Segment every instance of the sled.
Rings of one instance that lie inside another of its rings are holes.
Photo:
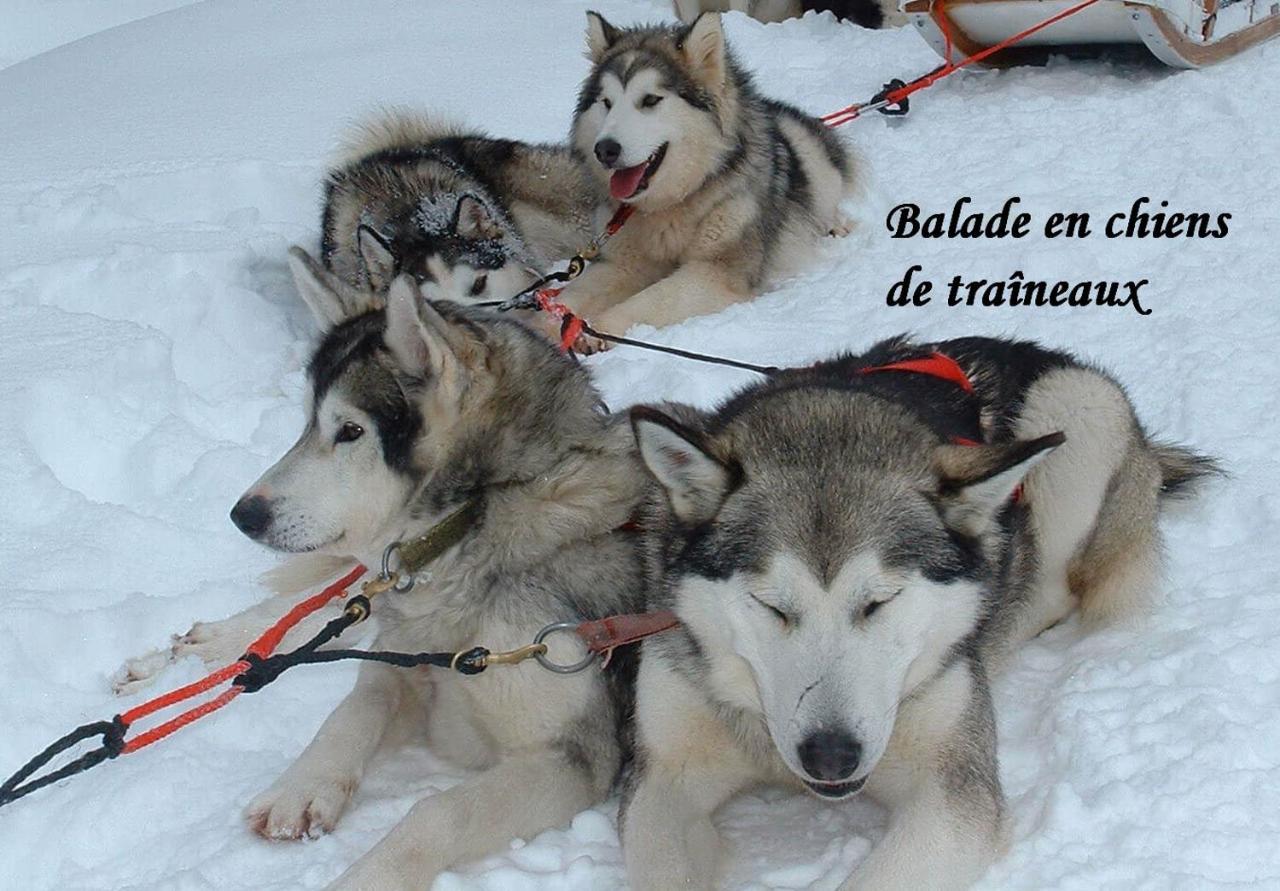
[[[1162,63],[1176,68],[1200,68],[1220,61],[1280,34],[1280,0],[1103,0],[1028,37],[1020,46],[993,56],[989,65],[1011,64],[1033,52],[1049,49],[1068,51],[1132,45],[1143,46]],[[950,45],[953,56],[969,56],[1074,5],[1072,0],[947,0],[945,4],[932,0],[909,0],[901,7],[913,24],[944,59]]]

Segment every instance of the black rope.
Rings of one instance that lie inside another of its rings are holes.
[[[104,761],[117,757],[122,752],[127,725],[118,714],[111,721],[97,721],[80,726],[47,747],[24,765],[0,786],[0,808],[46,786],[89,769]],[[93,749],[58,769],[35,779],[27,781],[30,776],[50,762],[53,758],[80,743],[96,736],[102,736],[102,741],[98,748]]]
[[[480,674],[487,666],[486,661],[491,651],[481,646],[462,652],[429,652],[407,653],[388,651],[370,651],[351,649],[300,652],[296,651],[266,658],[250,655],[243,658],[252,665],[233,679],[232,683],[246,693],[256,692],[275,680],[285,671],[298,665],[326,663],[345,660],[372,661],[406,668],[429,666],[453,669],[464,675]]]
[[[582,330],[585,334],[605,341],[671,355],[708,364],[714,364],[756,372],[767,376],[772,375],[781,370],[778,366],[759,365],[739,360],[672,347],[601,332],[582,321]],[[566,324],[570,321],[566,318]]]

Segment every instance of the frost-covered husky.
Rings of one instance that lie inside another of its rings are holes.
[[[564,292],[564,300],[599,329],[619,334],[638,322],[661,326],[718,310],[758,293],[766,284],[787,272],[823,234],[847,229],[838,207],[853,186],[854,165],[843,143],[819,121],[786,104],[761,97],[726,47],[719,15],[703,15],[691,25],[617,29],[596,13],[588,13],[588,55],[594,65],[579,94],[570,140],[609,195],[609,207],[629,203],[637,212],[606,246],[601,258]]]
[[[330,173],[326,182],[321,260],[349,284],[383,293],[400,272],[414,276],[430,298],[470,302],[510,298],[531,283],[554,261],[573,255],[593,236],[596,190],[585,167],[566,146],[539,145],[494,138],[418,114],[397,109],[359,126],[351,138],[346,160]]]
[[[888,832],[844,886],[861,891],[964,888],[980,876],[1005,847],[1007,823],[999,779],[989,677],[1013,648],[1077,608],[1094,620],[1139,610],[1158,586],[1161,552],[1157,520],[1159,500],[1213,470],[1209,460],[1147,438],[1119,384],[1068,356],[1025,343],[973,338],[928,345],[893,339],[864,354],[780,374],[706,414],[684,407],[632,410],[642,458],[667,494],[645,524],[651,573],[650,608],[674,608],[684,627],[644,642],[637,688],[637,769],[623,802],[623,842],[632,889],[710,888],[719,848],[711,814],[738,791],[763,780],[804,788],[825,799],[842,800],[864,789],[890,807]]]
[[[300,290],[327,331],[309,363],[310,417],[299,441],[245,493],[232,511],[232,520],[250,537],[279,551],[319,553],[376,566],[386,544],[421,534],[465,503],[479,502],[482,513],[468,533],[428,568],[409,593],[386,592],[374,604],[379,627],[375,648],[404,651],[456,651],[482,645],[499,652],[527,645],[544,625],[638,611],[641,591],[639,545],[634,532],[621,531],[652,484],[639,463],[626,421],[606,414],[584,371],[538,335],[508,318],[449,302],[427,303],[406,275],[392,282],[385,309],[362,303],[369,293],[343,287],[316,266],[294,263]],[[355,889],[423,889],[439,871],[561,824],[607,795],[623,760],[622,726],[630,708],[626,663],[572,675],[554,675],[530,661],[467,677],[439,668],[414,671],[363,662],[356,685],[293,765],[246,810],[250,827],[268,838],[304,838],[331,830],[356,790],[370,758],[393,723],[422,728],[433,752],[479,772],[465,782],[420,801],[393,831],[339,880],[336,887]],[[297,595],[277,597],[235,618],[200,626],[176,642],[174,656],[196,653],[221,664],[236,658],[253,638],[297,601]],[[581,657],[559,634],[548,641],[558,663]],[[135,681],[153,665],[137,665]]]

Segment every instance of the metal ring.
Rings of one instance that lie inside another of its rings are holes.
[[[394,541],[385,548],[382,557],[381,576],[384,580],[392,577],[392,570],[390,564],[393,553],[397,553],[401,545],[400,541]],[[406,593],[414,587],[415,582],[412,573],[405,572],[400,574],[399,581],[391,588],[398,593]]]
[[[589,651],[585,657],[577,663],[563,665],[551,661],[545,653],[536,654],[534,658],[542,667],[556,673],[565,674],[577,673],[589,667],[597,658],[597,654]],[[558,632],[568,632],[576,630],[578,623],[567,621],[563,621],[550,624],[541,629],[534,638],[534,644],[541,644],[552,634]]]

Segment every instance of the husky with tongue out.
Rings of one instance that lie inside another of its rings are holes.
[[[609,205],[631,204],[637,211],[590,268],[563,293],[568,305],[599,329],[619,334],[638,322],[661,326],[719,310],[752,296],[793,267],[822,236],[848,231],[839,207],[853,187],[855,168],[848,149],[823,123],[791,106],[762,97],[727,48],[718,14],[704,14],[690,25],[617,28],[595,12],[588,13],[588,55],[594,65],[580,92],[570,140],[608,191]]]

